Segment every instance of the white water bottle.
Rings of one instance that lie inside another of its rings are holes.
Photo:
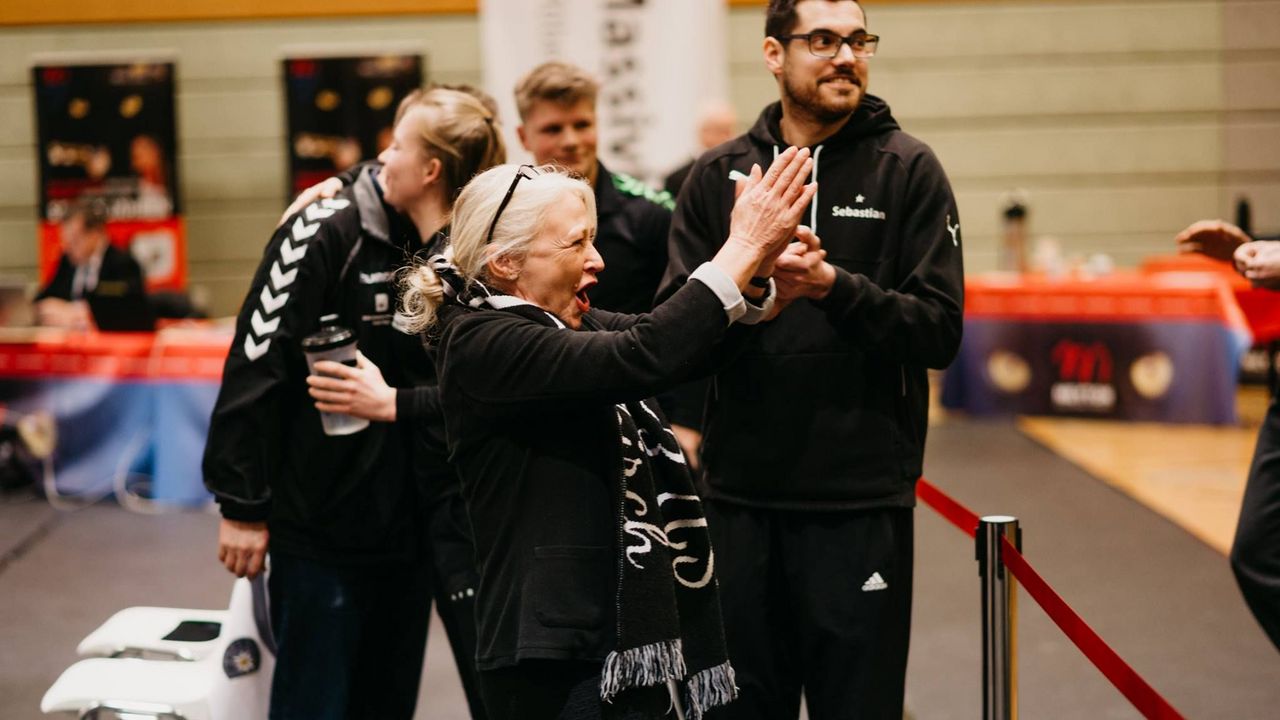
[[[351,330],[337,324],[338,316],[334,314],[320,317],[321,326],[319,330],[303,339],[301,343],[309,369],[312,374],[317,374],[314,368],[316,362],[326,360],[337,362],[353,367],[357,366],[357,347],[355,335]],[[322,426],[326,435],[336,436],[353,434],[366,428],[369,424],[369,420],[342,413],[320,412]]]

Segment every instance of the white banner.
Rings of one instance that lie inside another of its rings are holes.
[[[697,114],[707,101],[727,100],[727,8],[724,0],[480,0],[480,13],[484,88],[499,101],[511,160],[519,162],[528,159],[514,132],[519,120],[513,97],[514,85],[523,74],[544,61],[561,60],[575,64],[593,73],[602,84],[598,100],[599,156],[610,168],[652,181],[688,160],[696,148],[695,129]]]

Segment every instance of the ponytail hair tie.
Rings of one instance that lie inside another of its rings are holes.
[[[485,299],[494,295],[485,285],[477,280],[469,282],[463,277],[457,267],[446,257],[442,254],[436,254],[427,259],[427,263],[431,269],[441,281],[445,302],[477,308],[483,306]]]

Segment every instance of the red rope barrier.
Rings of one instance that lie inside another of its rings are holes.
[[[978,516],[974,513],[941,491],[924,478],[920,477],[917,482],[916,492],[919,499],[927,504],[971,538],[975,538],[979,522]]]
[[[1178,711],[1140,676],[1058,595],[1009,541],[1001,537],[1002,561],[1035,601],[1102,674],[1147,718],[1154,720],[1186,720]],[[917,481],[917,497],[973,539],[980,521],[977,515],[944,493],[922,477]]]
[[[1119,656],[1048,584],[1006,538],[1001,537],[1002,561],[1032,597],[1064,633],[1121,693],[1147,718],[1155,720],[1182,720],[1183,716]]]

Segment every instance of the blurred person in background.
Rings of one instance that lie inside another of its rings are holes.
[[[795,232],[796,222],[815,189],[808,181],[808,152],[788,149],[764,175],[754,167],[722,250],[692,273],[688,285],[650,314],[626,315],[594,309],[588,292],[607,267],[594,246],[594,192],[585,181],[553,166],[500,166],[473,179],[457,201],[449,254],[434,257],[407,276],[403,303],[409,326],[426,331],[435,345],[449,443],[475,533],[481,580],[478,609],[480,680],[488,713],[499,720],[669,717],[677,701],[690,719],[734,697],[733,671],[724,653],[713,553],[688,468],[651,395],[708,363],[720,342],[767,314],[771,287],[748,287],[750,276],[771,274],[772,260]]]
[[[1272,387],[1270,404],[1260,429],[1248,476],[1235,536],[1229,557],[1237,582],[1250,609],[1274,645],[1280,650],[1280,396]],[[1236,225],[1220,220],[1204,220],[1192,224],[1176,236],[1176,243],[1181,251],[1199,253],[1221,260],[1233,262],[1237,271],[1255,286],[1280,291],[1280,235],[1256,240]]]
[[[398,299],[394,276],[413,254],[443,249],[453,198],[471,174],[502,160],[505,153],[493,114],[470,94],[437,88],[411,95],[400,105],[392,143],[380,156],[380,164],[359,166],[352,184],[332,198],[311,202],[285,222],[272,237],[243,307],[212,420],[204,462],[205,483],[221,506],[218,559],[236,576],[254,576],[263,570],[267,550],[271,553],[270,600],[278,651],[271,700],[271,718],[410,718],[414,713],[429,614],[431,585],[451,581],[427,555],[436,527],[422,516],[439,510],[451,527],[460,523],[447,499],[456,480],[436,446],[441,420],[434,412],[433,366],[420,340],[392,322]],[[336,383],[311,383],[300,343],[328,313],[355,333],[360,352],[356,368],[327,367]],[[370,394],[379,398],[362,410],[379,421],[347,437],[323,434],[319,411],[358,412],[351,403]],[[462,528],[463,535],[461,583],[474,574],[471,545]],[[471,615],[455,615],[462,632],[475,632]],[[468,656],[458,667],[465,680],[474,663]]]
[[[715,102],[705,106],[699,114],[697,124],[698,149],[690,160],[665,177],[663,187],[673,198],[678,196],[680,189],[699,155],[734,138],[737,133],[737,117],[732,105],[725,102]]]
[[[63,252],[54,275],[48,284],[35,296],[34,305],[37,320],[41,325],[83,330],[92,327],[91,316],[86,300],[91,295],[118,297],[146,295],[141,267],[128,252],[118,249],[111,243],[106,231],[107,212],[105,203],[96,199],[86,199],[74,203],[61,225],[61,241]]]
[[[172,200],[169,196],[168,177],[168,167],[164,151],[157,139],[149,134],[141,134],[134,137],[130,144],[130,159],[131,167],[136,176],[136,188],[140,211],[139,217],[164,217],[172,214]]]
[[[812,718],[902,718],[912,604],[915,482],[922,472],[928,413],[928,369],[947,367],[958,350],[962,331],[963,271],[959,214],[946,174],[930,148],[900,129],[884,100],[867,94],[870,62],[880,39],[869,31],[863,8],[851,0],[771,0],[766,12],[763,60],[776,81],[781,101],[766,107],[748,133],[701,156],[680,191],[670,243],[670,264],[659,298],[668,296],[720,245],[731,217],[732,181],[787,146],[811,148],[819,191],[808,211],[811,230],[778,258],[774,274],[781,310],[714,379],[703,416],[702,468],[709,527],[717,553],[728,644],[743,698],[714,716],[779,720],[798,717],[802,692]]]

